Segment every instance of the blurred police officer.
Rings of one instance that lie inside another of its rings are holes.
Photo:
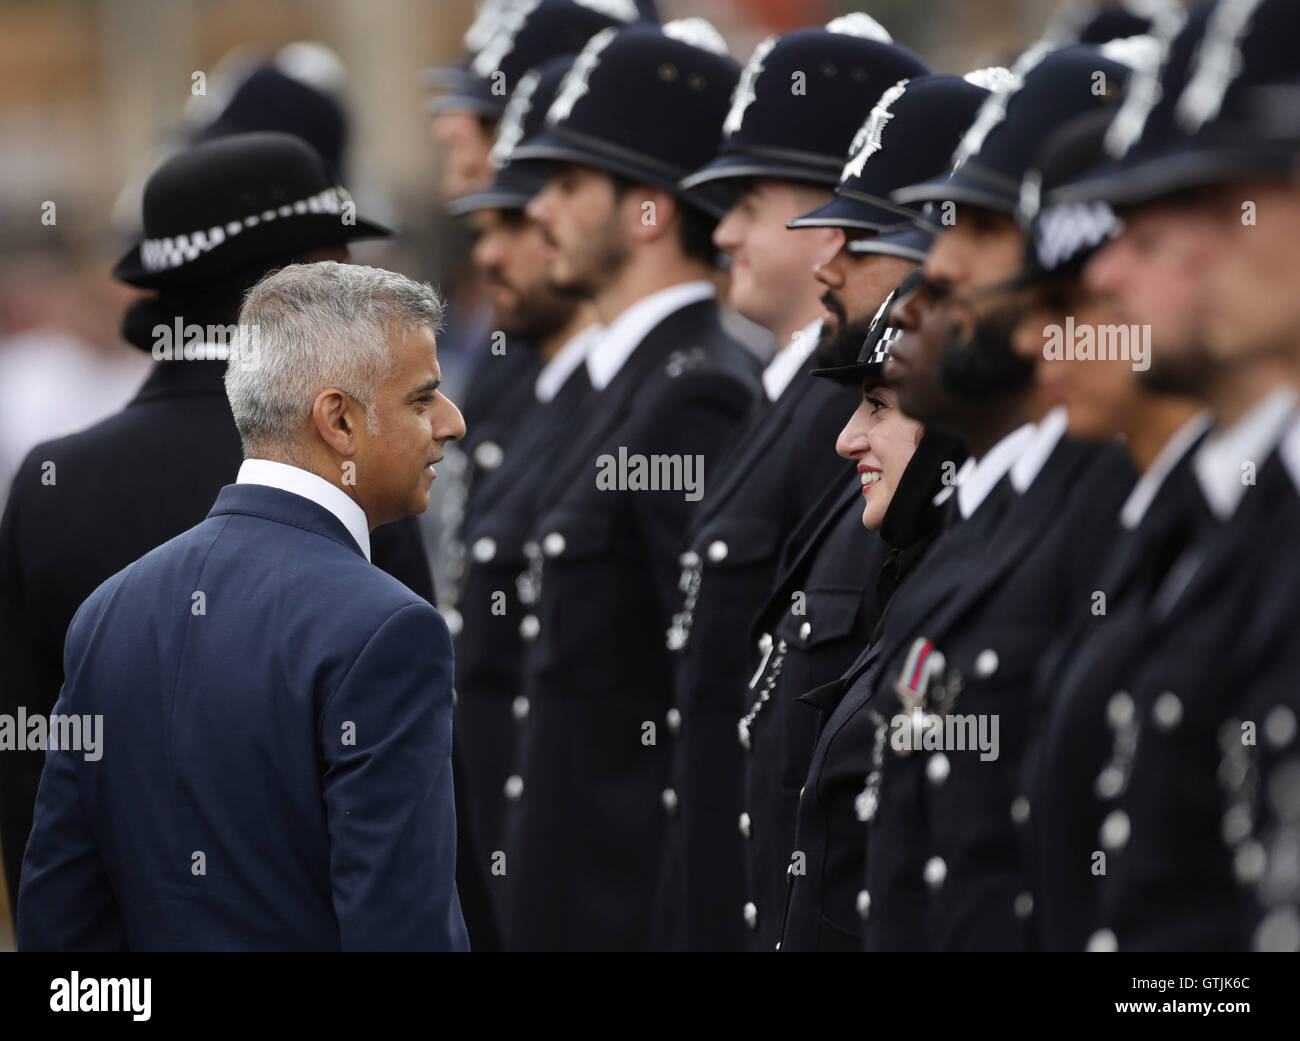
[[[1020,818],[1032,880],[1034,946],[1050,950],[1082,950],[1095,927],[1097,879],[1093,871],[1097,837],[1124,766],[1111,758],[1114,731],[1132,726],[1121,678],[1141,649],[1151,597],[1176,558],[1209,518],[1190,464],[1211,420],[1199,402],[1186,394],[1142,383],[1151,353],[1163,351],[1168,337],[1193,335],[1189,302],[1170,290],[1193,291],[1192,279],[1175,286],[1169,269],[1147,264],[1136,277],[1166,281],[1160,298],[1177,306],[1177,314],[1150,315],[1156,334],[1141,356],[1077,357],[1044,346],[1067,329],[1090,330],[1100,336],[1121,329],[1129,343],[1130,329],[1112,298],[1092,292],[1079,278],[1086,260],[1121,228],[1114,211],[1104,202],[1051,204],[1053,188],[1095,163],[1114,113],[1101,111],[1074,121],[1049,139],[1035,170],[1027,175],[1020,219],[1031,228],[1019,285],[1027,286],[1029,302],[1015,333],[1018,354],[1037,361],[1038,381],[1050,403],[1067,407],[1070,435],[1087,441],[1119,436],[1141,476],[1121,510],[1118,539],[1096,583],[1093,608],[1062,634],[1038,671],[1033,740],[1025,764]]]
[[[1120,206],[1125,229],[1090,260],[1084,278],[1138,321],[1151,322],[1172,292],[1186,303],[1179,318],[1194,335],[1168,338],[1153,356],[1145,381],[1193,395],[1215,409],[1215,425],[1190,463],[1211,518],[1173,563],[1152,596],[1141,649],[1105,708],[1113,742],[1097,795],[1111,800],[1097,835],[1098,928],[1087,941],[1090,950],[1244,947],[1251,904],[1250,888],[1264,865],[1251,827],[1256,801],[1248,782],[1257,724],[1242,714],[1280,603],[1293,602],[1294,578],[1278,567],[1290,554],[1280,542],[1300,521],[1281,446],[1295,417],[1294,367],[1284,341],[1249,330],[1238,336],[1226,315],[1242,316],[1248,282],[1227,293],[1214,277],[1218,263],[1257,229],[1243,226],[1257,193],[1288,176],[1294,159],[1242,140],[1246,101],[1273,84],[1295,79],[1295,6],[1250,0],[1216,5],[1194,13],[1172,44],[1159,75],[1142,92],[1148,103],[1118,117],[1106,144],[1112,160],[1059,193],[1062,199],[1107,200]],[[1249,323],[1269,322],[1270,308]]]
[[[549,248],[538,225],[524,214],[524,207],[545,181],[544,166],[508,162],[512,145],[537,130],[573,58],[563,57],[550,60],[521,77],[499,127],[493,158],[497,171],[491,185],[449,203],[450,212],[466,215],[476,232],[472,260],[484,276],[493,304],[493,324],[510,338],[512,350],[535,350],[542,364],[536,377],[521,384],[521,400],[511,403],[534,451],[515,453],[481,478],[467,508],[460,537],[468,547],[467,566],[454,616],[458,732],[468,776],[468,794],[477,834],[486,857],[499,848],[505,781],[514,771],[512,705],[520,695],[523,642],[517,627],[524,611],[516,579],[528,566],[523,547],[535,519],[538,488],[548,471],[538,464],[538,451],[561,457],[573,428],[573,416],[591,390],[584,366],[586,349],[592,340],[594,314],[588,302],[558,292],[545,277]]]
[[[527,0],[486,7],[466,36],[467,56],[457,65],[427,70],[427,80],[436,93],[431,103],[434,135],[442,150],[442,195],[451,215],[468,212],[454,201],[460,196],[485,189],[494,178],[493,136],[524,73],[550,59],[578,53],[595,32],[640,21],[643,13],[633,0]],[[476,361],[460,401],[470,429],[464,441],[447,453],[438,510],[443,529],[439,556],[441,605],[455,628],[454,605],[458,602],[469,561],[462,529],[480,478],[500,468],[529,408],[541,360],[537,352],[513,341],[518,337],[489,318],[485,336],[460,294],[453,300],[451,333],[459,332],[456,322],[469,320]],[[518,127],[512,127],[510,144],[518,142]]]
[[[805,373],[821,326],[820,288],[811,271],[838,251],[844,236],[831,226],[794,234],[786,228],[790,219],[828,200],[861,115],[885,86],[926,69],[918,56],[892,43],[884,29],[866,15],[854,14],[820,29],[807,29],[760,43],[741,75],[725,122],[720,155],[683,182],[684,187],[726,182],[741,193],[714,233],[714,243],[730,257],[730,302],[741,314],[771,331],[781,347],[763,373],[763,402],[720,467],[688,532],[681,560],[680,603],[666,638],[677,657],[675,703],[667,715],[672,748],[671,791],[677,796],[666,822],[667,838],[656,918],[663,930],[661,945],[676,949],[739,950],[745,933],[740,900],[742,836],[735,826],[741,809],[742,750],[736,739],[736,722],[746,709],[748,628],[755,606],[771,585],[780,547],[798,521],[845,469],[832,446],[856,396],[836,384],[813,380]]]
[[[667,759],[657,733],[670,703],[672,661],[662,636],[677,605],[678,554],[683,532],[758,389],[757,363],[722,327],[712,281],[716,254],[710,238],[721,207],[703,189],[684,193],[677,182],[711,157],[739,70],[710,25],[691,19],[686,24],[601,31],[589,42],[558,89],[542,133],[516,147],[513,160],[550,160],[548,183],[526,208],[554,246],[548,276],[557,288],[591,299],[605,328],[585,359],[595,394],[564,457],[539,461],[549,472],[534,531],[533,610],[519,622],[527,651],[519,772],[508,780],[505,855],[510,888],[507,934],[518,948],[641,949],[650,941],[650,905],[662,841]]]

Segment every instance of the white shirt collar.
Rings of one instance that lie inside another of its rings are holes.
[[[370,561],[370,540],[368,523],[362,508],[341,489],[315,474],[301,468],[270,460],[251,458],[243,460],[236,479],[236,484],[253,484],[277,488],[310,500],[333,514],[347,529],[366,558]]]
[[[1017,494],[1023,495],[1033,483],[1065,434],[1068,426],[1068,412],[1064,406],[1057,406],[1050,410],[1036,425],[1034,436],[1021,455],[1015,460],[1010,469],[1010,481]]]
[[[1294,422],[1287,431],[1279,448],[1279,454],[1298,492],[1300,492],[1300,421]]]
[[[762,374],[763,387],[769,400],[776,401],[790,384],[817,344],[823,320],[818,318],[794,334],[787,346],[778,352],[765,368]]]
[[[1211,410],[1206,409],[1199,412],[1184,423],[1165,443],[1151,464],[1138,480],[1120,512],[1120,520],[1124,528],[1131,530],[1137,527],[1146,515],[1169,475],[1190,450],[1197,439],[1211,425],[1213,417]]]
[[[941,505],[953,494],[952,489],[956,489],[958,507],[963,519],[969,518],[987,498],[989,494],[1033,440],[1037,424],[1027,422],[1007,435],[990,448],[980,460],[967,459],[959,469],[951,486],[942,490],[933,500],[935,505]]]
[[[678,284],[648,295],[627,308],[604,329],[603,333],[587,353],[586,360],[590,379],[595,390],[604,390],[614,378],[642,341],[659,323],[677,310],[715,295],[715,289],[710,281],[701,279]]]
[[[1281,387],[1272,392],[1231,427],[1213,432],[1200,447],[1193,461],[1193,466],[1206,501],[1214,515],[1224,521],[1231,518],[1245,493],[1248,484],[1243,480],[1242,466],[1248,462],[1259,468],[1269,454],[1277,445],[1296,407],[1296,392],[1288,387]]]
[[[589,350],[603,331],[603,326],[596,323],[584,328],[569,339],[545,364],[537,375],[534,389],[537,400],[544,403],[552,400],[575,370],[583,363]]]

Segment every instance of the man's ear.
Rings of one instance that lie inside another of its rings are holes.
[[[345,393],[334,388],[327,388],[319,393],[313,404],[311,416],[316,430],[323,441],[338,454],[346,457],[354,454],[356,450],[356,426],[357,418],[354,403]]]
[[[633,241],[653,241],[671,230],[678,213],[679,202],[672,193],[656,187],[645,185],[639,185],[623,195],[623,218],[630,237]]]

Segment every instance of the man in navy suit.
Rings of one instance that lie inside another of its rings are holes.
[[[235,484],[224,488],[206,520],[117,573],[92,594],[74,617],[65,648],[66,679],[55,714],[93,720],[103,742],[90,753],[65,739],[47,755],[19,895],[18,940],[24,950],[183,949],[467,949],[468,943],[454,879],[456,838],[451,766],[452,650],[446,625],[428,602],[369,562],[370,532],[379,525],[424,510],[444,444],[466,432],[458,409],[440,394],[435,338],[443,307],[431,288],[387,271],[323,262],[284,268],[252,288],[239,315],[244,338],[227,369],[226,386],[246,457]]]

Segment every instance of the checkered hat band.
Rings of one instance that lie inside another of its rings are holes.
[[[140,248],[141,261],[146,271],[155,272],[180,267],[195,260],[245,229],[279,219],[310,214],[337,214],[342,212],[344,203],[352,201],[345,189],[336,186],[325,189],[307,198],[266,210],[191,233],[144,240]]]

